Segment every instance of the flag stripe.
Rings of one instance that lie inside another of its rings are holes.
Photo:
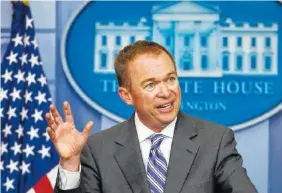
[[[45,175],[44,177],[40,179],[40,180],[34,187],[35,192],[38,193],[53,193],[53,188],[47,176]]]
[[[1,185],[1,193],[19,193],[34,192],[45,193],[53,191],[54,182],[50,182],[47,175],[59,162],[58,155],[53,144],[50,140],[46,131],[47,124],[44,118],[45,114],[49,111],[49,106],[51,103],[51,95],[47,83],[47,79],[43,70],[42,63],[35,34],[34,23],[29,6],[25,5],[20,1],[14,1],[11,3],[13,10],[11,32],[11,38],[1,62],[1,80],[0,97],[1,105],[0,109],[1,125]]]
[[[53,188],[55,186],[57,173],[58,173],[58,166],[60,165],[55,166],[50,172],[48,172],[47,176]]]

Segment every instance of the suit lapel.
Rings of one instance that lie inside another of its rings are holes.
[[[172,145],[171,150],[170,159],[168,169],[166,182],[165,193],[179,193],[181,190],[184,183],[187,178],[189,172],[194,160],[198,150],[199,146],[197,143],[192,141],[191,138],[197,135],[197,130],[196,130],[194,121],[190,118],[185,116],[181,113],[179,113],[177,122],[175,127],[175,131]]]
[[[140,146],[138,139],[137,133],[134,122],[134,116],[132,116],[127,123],[125,127],[121,129],[120,135],[117,138],[115,142],[117,147],[117,149],[114,155],[115,159],[118,164],[130,187],[134,193],[149,193],[146,173],[141,153]]]

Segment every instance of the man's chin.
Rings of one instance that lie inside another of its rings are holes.
[[[160,119],[159,120],[162,125],[162,127],[165,127],[169,124],[175,119],[176,115],[171,115],[169,116],[164,116],[160,117]]]

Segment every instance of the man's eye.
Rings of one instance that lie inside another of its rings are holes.
[[[153,83],[150,83],[146,85],[145,88],[145,89],[151,91],[149,90],[153,90],[155,86],[154,85]]]
[[[175,77],[169,77],[168,80],[169,83],[173,83],[175,81]]]

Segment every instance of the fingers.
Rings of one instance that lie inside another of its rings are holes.
[[[57,125],[49,112],[48,114],[47,112],[46,116],[45,116],[49,127],[51,128],[49,129],[53,129],[55,131],[57,129]]]
[[[86,139],[88,137],[94,124],[93,121],[89,121],[85,126],[82,132],[82,134]]]
[[[52,142],[53,141],[55,144],[56,140],[56,135],[54,131],[55,130],[53,130],[49,127],[47,127],[47,132]]]
[[[53,104],[49,106],[51,107],[50,108],[51,114],[57,124],[59,124],[63,123],[63,121],[57,110],[57,109]]]
[[[63,105],[64,106],[64,110],[66,122],[71,123],[73,126],[74,124],[74,122],[71,110],[71,108],[68,102],[65,101]]]

